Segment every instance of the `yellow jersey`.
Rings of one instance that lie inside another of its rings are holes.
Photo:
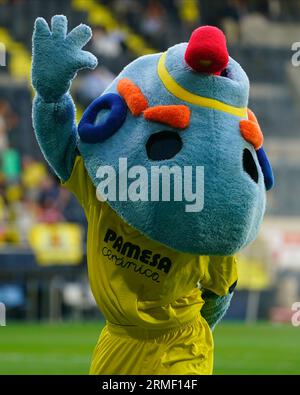
[[[88,273],[92,291],[98,305],[106,320],[114,325],[136,326],[148,329],[165,329],[178,327],[194,319],[199,313],[204,302],[201,296],[201,287],[208,289],[218,295],[224,295],[228,293],[230,287],[237,279],[236,258],[231,256],[222,257],[218,256],[197,256],[186,253],[181,253],[148,238],[126,223],[116,213],[106,202],[101,202],[97,199],[96,190],[84,166],[83,160],[79,155],[75,161],[72,173],[68,181],[63,184],[75,195],[85,212],[88,222],[87,251]]]

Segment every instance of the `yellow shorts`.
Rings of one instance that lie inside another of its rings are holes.
[[[132,327],[120,326],[107,323],[102,332],[94,351],[90,370],[90,374],[97,375],[109,375],[113,374],[120,375],[205,375],[212,374],[213,364],[213,344],[212,333],[205,320],[199,315],[196,319],[187,324],[175,329],[165,331],[151,330],[147,330],[137,327]]]

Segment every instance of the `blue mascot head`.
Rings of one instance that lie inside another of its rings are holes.
[[[86,110],[79,125],[79,149],[89,174],[97,188],[101,182],[102,168],[115,168],[115,175],[109,182],[120,188],[115,199],[108,199],[108,203],[122,219],[148,237],[178,251],[201,255],[232,255],[255,239],[264,215],[266,203],[266,189],[271,189],[273,182],[272,171],[262,146],[262,135],[254,114],[247,109],[249,93],[249,82],[246,74],[238,63],[228,56],[224,34],[216,28],[206,26],[194,31],[189,42],[176,45],[165,52],[141,57],[127,66],[101,96],[94,101]],[[166,197],[161,189],[153,190],[153,180],[155,176],[169,182],[171,194]],[[130,177],[141,178],[135,199],[129,199],[130,185]],[[124,176],[125,166],[129,172]]]

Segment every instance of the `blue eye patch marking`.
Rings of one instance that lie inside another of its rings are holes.
[[[262,146],[261,148],[256,151],[259,163],[261,167],[264,177],[265,186],[267,191],[273,188],[274,184],[274,177],[271,165],[265,152]]]
[[[81,140],[86,143],[91,143],[93,144],[103,142],[119,130],[125,121],[127,113],[127,107],[125,102],[120,95],[113,93],[108,93],[94,100],[86,109],[78,126],[78,132]],[[105,117],[103,121],[98,124],[94,124],[99,112],[104,109],[106,110],[110,110],[109,114]]]

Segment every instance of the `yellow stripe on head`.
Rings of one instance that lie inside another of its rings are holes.
[[[167,90],[173,95],[179,99],[185,102],[195,105],[199,106],[213,109],[224,112],[243,118],[247,118],[247,107],[236,107],[222,102],[214,99],[199,96],[185,89],[177,83],[169,73],[165,66],[165,62],[167,53],[166,52],[161,55],[158,64],[158,74],[162,82]]]

